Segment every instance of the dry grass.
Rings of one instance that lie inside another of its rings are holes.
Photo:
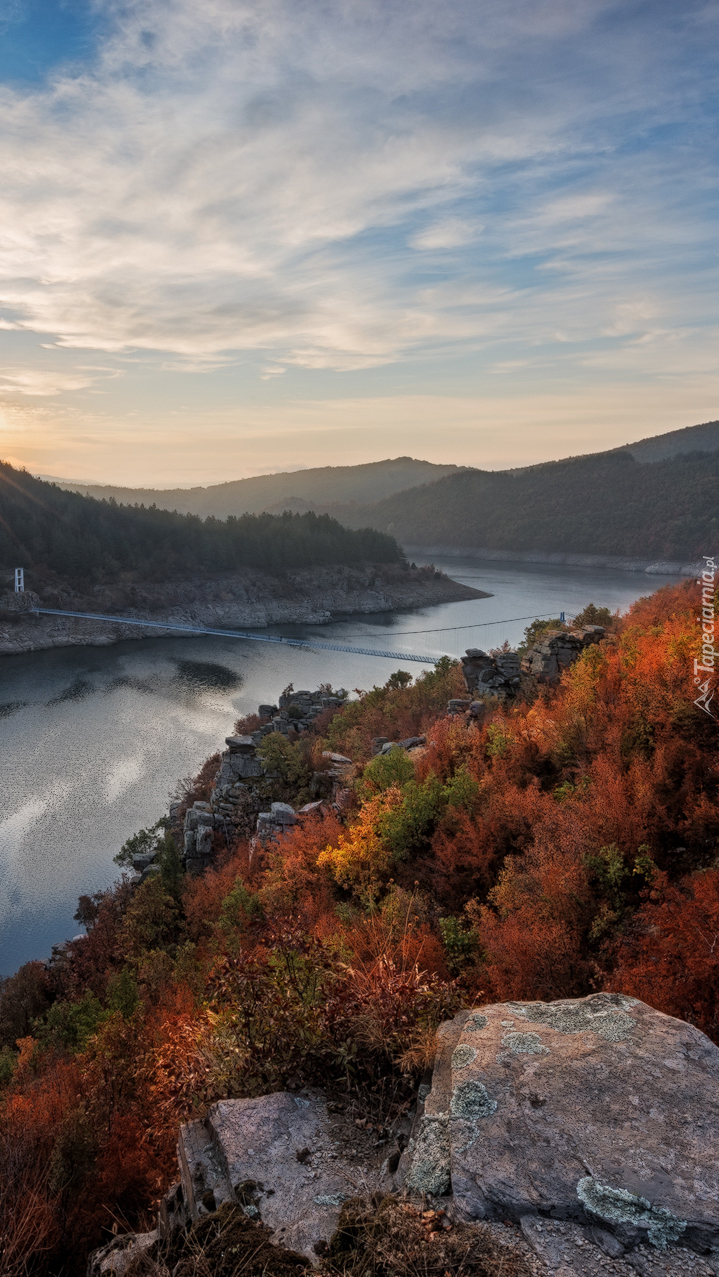
[[[344,1204],[337,1229],[323,1264],[323,1277],[529,1277],[530,1270],[522,1256],[508,1244],[504,1245],[483,1226],[460,1224],[449,1227],[443,1226],[442,1212],[426,1211],[393,1197],[376,1195],[371,1200],[353,1199]]]
[[[195,1222],[187,1232],[177,1231],[167,1241],[156,1243],[143,1253],[135,1257],[124,1271],[123,1277],[301,1277],[309,1267],[306,1258],[269,1242],[270,1231],[263,1225],[250,1220],[238,1206],[227,1203],[217,1211]]]
[[[509,1240],[505,1245],[483,1225],[455,1225],[448,1228],[442,1212],[424,1210],[393,1197],[378,1194],[370,1198],[353,1198],[343,1205],[337,1230],[314,1269],[305,1257],[270,1243],[268,1228],[247,1218],[238,1206],[226,1204],[217,1212],[194,1223],[187,1232],[177,1231],[168,1241],[156,1243],[132,1261],[124,1271],[124,1277],[309,1277],[313,1273],[320,1277],[530,1277],[530,1268]]]

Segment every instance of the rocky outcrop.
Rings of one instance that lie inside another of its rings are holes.
[[[461,714],[470,711],[473,717],[480,718],[491,703],[513,700],[523,688],[523,677],[535,683],[557,683],[564,669],[568,668],[588,646],[598,643],[605,635],[604,627],[590,625],[578,630],[549,630],[521,657],[515,650],[488,653],[480,649],[468,649],[461,659],[464,680],[469,694],[468,698],[456,698],[448,703],[448,714]]]
[[[378,737],[373,739],[372,744],[372,752],[373,756],[380,755],[384,755],[395,749],[401,749],[407,751],[411,751],[426,744],[426,737],[422,735],[403,739],[398,741],[391,741],[385,737]]]
[[[587,647],[599,642],[605,635],[604,627],[591,625],[578,630],[550,630],[536,643],[532,646],[522,660],[521,665],[522,673],[529,675],[540,683],[554,683],[558,681],[563,670],[569,667]]]
[[[320,811],[325,803],[340,806],[353,765],[349,758],[327,751],[323,754],[324,769],[313,773],[309,787],[314,800],[297,811],[274,796],[277,777],[258,750],[265,738],[275,733],[294,739],[312,728],[316,718],[325,711],[339,709],[347,695],[343,688],[336,695],[326,686],[315,691],[287,689],[279,698],[279,705],[261,704],[258,708],[260,726],[250,735],[227,736],[209,801],[197,801],[185,811],[182,827],[178,825],[179,803],[170,809],[170,823],[181,846],[185,868],[190,874],[202,873],[215,859],[218,841],[223,846],[240,836],[259,840],[260,845],[287,832],[304,815]],[[157,870],[150,858],[136,857],[132,868],[144,877]]]
[[[432,570],[408,570],[396,564],[360,567],[341,566],[290,571],[278,576],[247,568],[225,576],[163,583],[118,584],[99,586],[85,593],[65,587],[42,586],[33,606],[106,614],[188,626],[233,629],[260,629],[283,623],[315,625],[328,623],[334,615],[357,614],[366,615],[489,596]],[[129,639],[159,636],[156,628],[68,617],[27,615],[27,607],[9,603],[0,610],[0,655],[77,645],[104,646]],[[4,599],[20,598],[9,593]]]
[[[593,1241],[614,1256],[629,1255],[641,1243],[650,1254],[678,1244],[698,1255],[719,1256],[719,1050],[701,1032],[634,999],[614,994],[597,994],[583,999],[546,1003],[504,1003],[462,1013],[441,1029],[431,1089],[418,1109],[414,1130],[400,1173],[408,1191],[452,1197],[455,1216],[468,1220],[505,1219],[537,1221],[525,1229],[529,1233],[546,1219],[566,1221],[609,1235],[610,1242]]]
[[[476,697],[487,696],[503,701],[517,694],[520,682],[520,664],[518,655],[516,651],[501,652],[491,655],[479,649],[472,648],[466,650],[466,655],[461,658],[463,673],[468,692]]]

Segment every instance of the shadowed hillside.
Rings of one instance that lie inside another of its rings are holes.
[[[337,511],[337,517],[353,526],[369,525],[390,533],[405,545],[461,547],[510,551],[533,551],[592,554],[693,561],[719,549],[719,453],[697,452],[647,464],[640,464],[628,451],[623,450],[502,472],[466,470],[366,507]]]
[[[221,520],[180,514],[161,509],[123,506],[74,493],[37,479],[5,463],[0,463],[0,565],[32,568],[36,577],[49,573],[76,581],[108,581],[129,573],[149,580],[167,580],[201,572],[218,573],[249,567],[272,570],[370,561],[392,563],[400,561],[402,553],[393,538],[372,530],[350,531],[328,516],[315,514],[249,515]]]
[[[626,450],[639,462],[654,462],[690,452],[714,452],[719,450],[719,420],[669,432],[665,435],[650,437],[627,446]]]

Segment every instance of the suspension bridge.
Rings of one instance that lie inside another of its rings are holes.
[[[208,635],[290,646],[296,648],[325,650],[434,665],[442,658],[437,656],[411,654],[395,650],[386,650],[321,641],[315,638],[296,638],[243,631],[185,625],[179,623],[159,622],[129,617],[47,608],[32,608],[32,614],[54,616],[96,621],[198,635]],[[399,631],[398,634],[415,634],[446,633],[464,629],[471,629],[523,620],[539,619],[536,615],[531,617],[509,618],[505,621],[492,621],[452,627],[439,627],[435,630],[411,631]]]

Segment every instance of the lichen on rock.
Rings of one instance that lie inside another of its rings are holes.
[[[406,1177],[405,1183],[408,1188],[417,1192],[440,1196],[449,1192],[451,1187],[449,1122],[447,1116],[434,1117],[425,1116],[415,1143],[410,1167]]]
[[[458,1070],[463,1068],[474,1062],[477,1056],[477,1051],[471,1046],[465,1044],[461,1044],[455,1048],[452,1055],[451,1064],[453,1070]]]
[[[488,1020],[487,1016],[480,1013],[474,1013],[468,1018],[464,1027],[465,1031],[474,1032],[479,1031],[486,1027]]]
[[[531,1032],[522,1033],[517,1031],[513,1031],[504,1035],[501,1040],[502,1044],[510,1054],[531,1054],[535,1055],[542,1054],[549,1054],[549,1048],[542,1044],[541,1038],[537,1033]]]
[[[542,1024],[562,1034],[571,1034],[589,1031],[609,1042],[617,1042],[626,1039],[637,1025],[634,1018],[626,1013],[636,1000],[623,995],[611,994],[598,994],[593,997],[579,1000],[568,1000],[552,1003],[513,1003],[507,1004],[514,1014],[532,1022]]]
[[[686,1222],[678,1218],[666,1208],[653,1206],[646,1198],[633,1194],[627,1190],[614,1188],[602,1184],[590,1175],[579,1180],[577,1187],[577,1196],[588,1211],[606,1221],[615,1224],[629,1224],[641,1227],[646,1227],[649,1241],[658,1248],[662,1249],[679,1238],[686,1228]]]
[[[483,1083],[473,1080],[469,1080],[459,1084],[453,1091],[450,1107],[451,1116],[471,1121],[491,1116],[497,1109],[497,1101],[490,1096]]]

